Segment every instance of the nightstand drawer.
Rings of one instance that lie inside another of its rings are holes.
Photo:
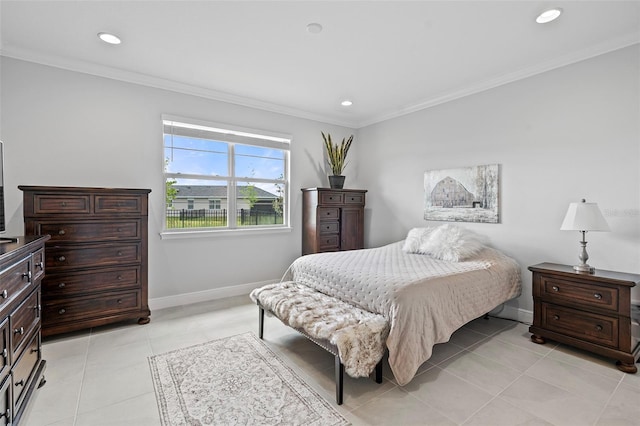
[[[575,282],[568,280],[559,279],[556,277],[541,275],[541,293],[540,297],[548,301],[558,304],[568,302],[573,305],[577,304],[581,305],[609,310],[616,312],[618,311],[618,303],[619,297],[617,288],[612,288],[601,285],[594,285],[582,282]]]
[[[318,246],[321,251],[339,251],[339,236],[334,234],[335,235],[323,235],[319,236],[318,241]]]
[[[345,204],[356,205],[354,204],[360,205],[364,205],[365,203],[365,194],[361,192],[347,192],[345,193],[344,194],[344,202]]]
[[[617,348],[619,343],[618,334],[618,318],[614,317],[610,317],[544,303],[542,303],[542,326],[546,329],[598,344]]]

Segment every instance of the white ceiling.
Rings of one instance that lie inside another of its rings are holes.
[[[640,1],[336,1],[93,1],[4,1],[0,2],[1,34],[0,51],[2,55],[241,104],[356,128],[400,115],[640,42]],[[549,6],[561,6],[565,11],[558,20],[544,26],[533,22],[538,13]],[[102,30],[118,34],[124,42],[118,46],[105,45],[95,35]],[[324,31],[315,35],[306,31],[308,23],[321,23]],[[346,108],[339,104],[344,97],[353,100],[353,106]]]

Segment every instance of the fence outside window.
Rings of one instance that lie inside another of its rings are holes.
[[[228,210],[224,209],[169,209],[167,212],[167,229],[192,228],[221,227],[227,227]],[[274,210],[242,209],[238,209],[236,212],[237,225],[243,226],[283,225],[283,215]]]

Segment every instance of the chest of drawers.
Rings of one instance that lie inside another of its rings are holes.
[[[638,370],[635,364],[640,352],[640,343],[631,334],[631,288],[640,283],[640,275],[601,270],[596,270],[594,274],[576,273],[571,266],[546,263],[528,267],[533,273],[534,323],[530,328],[532,341],[542,344],[548,339],[567,344],[617,360],[617,367],[623,372],[634,373]]]
[[[303,190],[303,222],[302,255],[306,254],[345,250],[360,249],[364,247],[364,211],[366,190],[344,189],[308,188]]]
[[[30,398],[36,388],[44,383],[43,374],[46,363],[42,358],[41,345],[41,281],[45,272],[44,253],[44,246],[48,236],[39,237],[18,237],[16,242],[0,243],[0,425],[18,424]]]
[[[25,230],[26,235],[50,235],[51,239],[46,243],[45,262],[48,273],[42,284],[42,332],[44,336],[88,328],[125,320],[136,319],[142,324],[149,322],[150,311],[148,307],[148,253],[148,189],[18,186],[23,191]]]

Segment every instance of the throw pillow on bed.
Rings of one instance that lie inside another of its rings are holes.
[[[427,238],[423,239],[418,249],[418,252],[429,255],[438,259],[455,262],[466,260],[480,251],[485,247],[483,237],[467,229],[451,224],[445,224],[436,228],[429,234]]]
[[[402,250],[408,253],[419,253],[420,246],[423,242],[436,228],[434,227],[422,227],[420,228],[414,228],[409,231],[405,240]]]

